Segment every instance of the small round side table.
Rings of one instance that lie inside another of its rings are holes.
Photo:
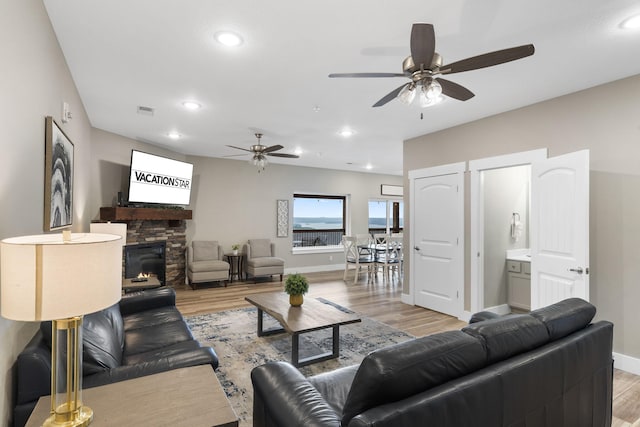
[[[236,253],[230,252],[224,254],[228,261],[230,265],[230,283],[232,283],[235,276],[239,281],[243,280],[242,272],[243,268],[243,264],[245,255],[242,253]]]

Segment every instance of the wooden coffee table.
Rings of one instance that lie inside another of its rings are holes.
[[[288,295],[282,292],[270,292],[250,295],[244,299],[257,307],[257,336],[263,336],[286,332],[292,334],[292,350],[291,361],[294,366],[299,367],[339,357],[339,326],[347,324],[361,322],[361,318],[355,313],[346,313],[330,305],[318,301],[312,298],[306,297],[302,306],[293,308],[289,303]],[[332,351],[301,359],[299,355],[299,336],[304,333],[328,328],[333,328]],[[264,312],[276,319],[283,328],[263,330],[263,320]]]
[[[94,419],[90,427],[111,426],[182,426],[187,425],[191,427],[237,427],[239,422],[211,366],[203,365],[178,369],[83,390],[83,401],[94,411]],[[40,398],[25,427],[40,426],[49,415],[50,405],[50,396]]]

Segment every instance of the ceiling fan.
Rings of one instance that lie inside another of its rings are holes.
[[[473,97],[474,93],[462,86],[449,80],[444,79],[438,76],[473,70],[492,66],[527,57],[534,53],[534,46],[529,44],[483,54],[444,65],[441,55],[435,52],[435,34],[433,25],[424,23],[417,23],[412,26],[410,41],[410,55],[402,63],[403,73],[339,73],[329,74],[329,78],[365,78],[388,77],[405,77],[411,80],[390,92],[372,106],[380,107],[397,97],[401,101],[408,105],[412,103],[416,96],[416,92],[419,92],[418,98],[422,108],[438,103],[442,94],[462,101],[467,101]]]
[[[254,154],[250,162],[256,166],[259,170],[263,170],[268,162],[266,156],[280,157],[285,158],[299,158],[299,156],[294,154],[280,153],[274,152],[285,148],[281,145],[266,146],[261,144],[262,133],[254,133],[258,141],[256,145],[252,145],[247,149],[231,145],[227,145],[228,147],[245,151]]]

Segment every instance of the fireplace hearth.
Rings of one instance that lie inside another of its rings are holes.
[[[125,246],[124,251],[125,278],[135,278],[140,275],[151,274],[156,275],[159,281],[163,286],[166,282],[166,241],[158,241],[158,242],[135,244]]]

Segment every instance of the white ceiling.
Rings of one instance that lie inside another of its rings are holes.
[[[377,1],[365,0],[274,0],[270,1],[170,0],[43,0],[92,125],[97,128],[187,154],[218,157],[242,153],[225,145],[247,147],[255,142],[254,132],[264,132],[264,145],[282,144],[289,153],[301,148],[301,159],[270,158],[270,162],[365,172],[367,163],[375,173],[401,174],[403,140],[640,73],[640,29],[622,30],[619,25],[623,19],[640,12],[638,0],[450,0],[443,2],[416,0]],[[402,78],[354,79],[328,79],[329,72],[401,72],[401,61],[408,55],[411,26],[415,22],[433,23],[436,33],[436,50],[448,63],[487,52],[530,43],[536,48],[534,56],[494,67],[446,76],[477,94],[467,103],[450,99],[427,109],[408,107],[395,100],[380,108],[371,107],[377,100],[406,81]],[[230,29],[244,36],[244,44],[236,49],[223,46],[212,39],[215,32]],[[186,111],[181,104],[185,100],[198,100],[204,107],[196,112]],[[138,105],[155,108],[154,116],[137,114]],[[356,131],[348,140],[337,134],[345,126]],[[166,136],[169,131],[178,131],[183,137],[175,142]]]

